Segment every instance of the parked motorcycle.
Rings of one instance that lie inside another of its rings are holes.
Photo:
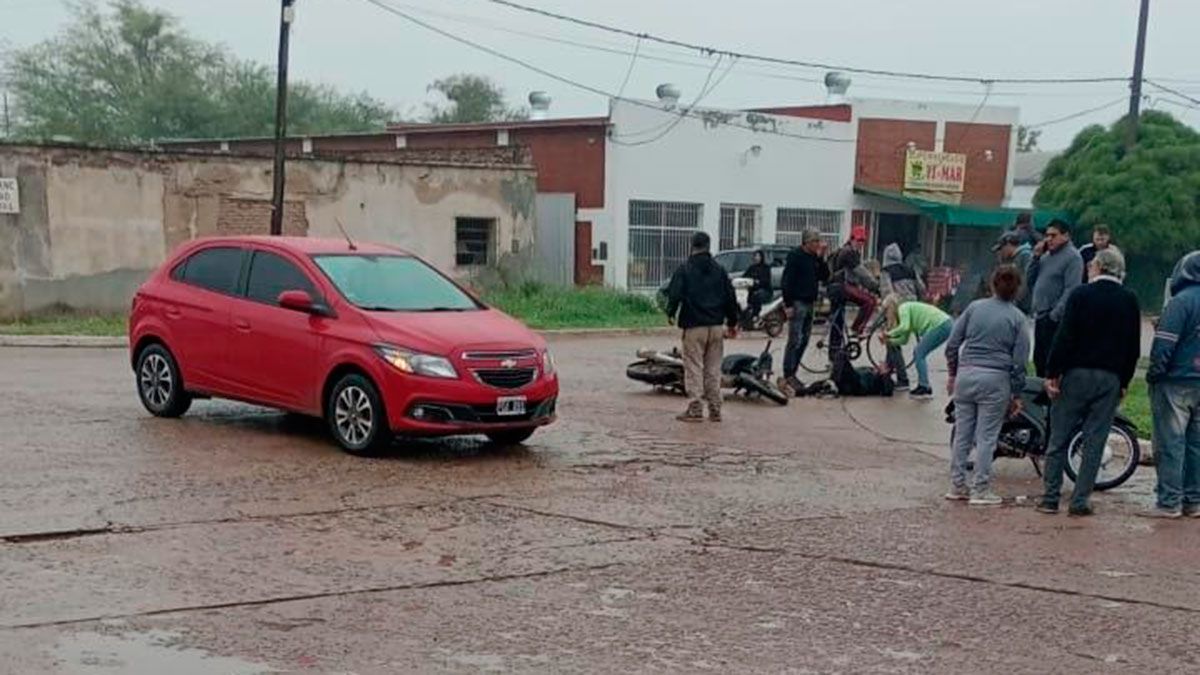
[[[757,357],[747,354],[732,354],[725,357],[722,363],[722,388],[732,390],[749,398],[766,398],[780,405],[786,405],[789,397],[778,389],[772,381],[772,360],[769,341],[762,353]],[[684,394],[684,369],[681,352],[676,348],[668,352],[643,348],[637,352],[638,360],[627,367],[626,375],[631,379],[651,385],[660,390]]]
[[[754,286],[753,280],[746,278],[733,279],[733,283],[739,306],[739,329],[743,331],[762,331],[772,338],[777,338],[782,334],[787,322],[782,295],[776,295],[770,302],[764,303],[760,311],[756,314],[749,308],[749,298]]]
[[[1028,377],[1021,398],[1023,405],[1021,412],[1007,420],[1002,427],[995,457],[1030,458],[1039,476],[1042,472],[1039,460],[1044,459],[1048,451],[1050,424],[1049,412],[1051,403],[1041,378]],[[1095,486],[1098,491],[1113,489],[1125,483],[1135,472],[1140,462],[1141,452],[1135,424],[1125,416],[1118,413],[1107,437]],[[1068,448],[1067,475],[1072,481],[1076,480],[1082,461],[1081,443],[1083,434],[1077,429],[1072,435]],[[953,424],[955,420],[954,402],[946,407],[946,422]],[[953,445],[954,434],[952,430],[951,441]]]

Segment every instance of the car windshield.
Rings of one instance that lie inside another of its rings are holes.
[[[313,259],[348,301],[362,309],[370,311],[405,311],[409,312],[468,311],[480,309],[480,305],[458,287],[435,270],[417,258],[395,255],[338,255],[316,255]]]
[[[728,272],[732,274],[736,273],[739,274],[748,269],[752,261],[752,252],[748,251],[737,251],[719,254],[715,258],[716,262]]]

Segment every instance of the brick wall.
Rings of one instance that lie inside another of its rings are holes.
[[[944,151],[967,154],[964,193],[964,202],[997,203],[1004,199],[1010,142],[1011,127],[1006,125],[972,124],[949,122],[945,125]],[[986,156],[990,149],[992,155],[990,162]]]
[[[904,163],[908,142],[914,142],[919,150],[934,150],[937,126],[935,122],[928,122],[882,119],[859,119],[855,180],[856,184],[884,190],[899,191],[903,189]]]
[[[270,222],[273,209],[270,201],[265,199],[252,199],[221,196],[216,227],[216,233],[221,236],[260,235],[270,235]],[[289,236],[306,236],[309,228],[305,202],[288,200],[284,204],[283,234]]]

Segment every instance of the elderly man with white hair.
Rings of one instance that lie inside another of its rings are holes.
[[[1082,431],[1082,462],[1069,508],[1069,516],[1087,516],[1093,514],[1090,499],[1113,418],[1135,372],[1140,353],[1141,313],[1136,296],[1122,285],[1125,274],[1125,261],[1120,251],[1110,248],[1099,251],[1088,266],[1089,283],[1071,291],[1046,364],[1046,390],[1054,400],[1051,410],[1051,436],[1044,475],[1045,491],[1037,511],[1054,515],[1058,510],[1069,441],[1077,429]]]

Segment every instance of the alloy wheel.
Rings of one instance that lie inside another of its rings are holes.
[[[155,353],[148,356],[143,361],[139,377],[142,395],[151,406],[157,409],[163,409],[169,401],[174,388],[174,381],[168,361],[160,354]]]
[[[369,397],[365,390],[357,386],[352,385],[346,387],[338,394],[335,404],[334,415],[336,428],[339,434],[348,445],[355,446],[363,445],[369,438],[374,426],[375,417],[374,410]]]

